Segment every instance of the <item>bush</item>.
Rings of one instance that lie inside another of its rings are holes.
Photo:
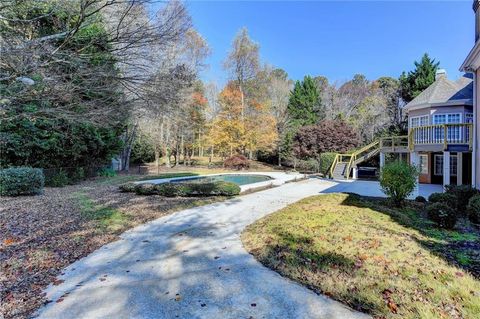
[[[480,224],[480,195],[476,195],[471,197],[468,203],[467,209],[468,213],[468,216],[471,222],[476,224]]]
[[[158,194],[156,188],[157,185],[149,183],[143,183],[141,184],[137,184],[135,188],[135,193],[138,195],[154,195]]]
[[[224,161],[224,167],[226,168],[240,170],[249,168],[249,162],[247,158],[245,156],[241,155],[235,155],[228,158]]]
[[[0,195],[5,196],[32,195],[41,194],[44,186],[44,176],[42,170],[37,168],[23,167],[18,167],[14,168],[9,168],[0,170]]]
[[[380,176],[380,185],[383,191],[393,202],[396,206],[400,206],[405,199],[412,193],[416,185],[418,173],[418,171],[416,167],[404,162],[397,161],[388,164],[383,167]]]
[[[427,201],[425,197],[421,196],[417,196],[415,199],[416,202],[422,203],[426,203]]]
[[[67,172],[62,169],[59,170],[59,171],[50,176],[45,180],[45,184],[50,187],[63,187],[72,183],[72,182],[69,177],[68,178]]]
[[[99,172],[99,176],[106,177],[115,177],[117,174],[117,172],[111,168],[102,168]]]
[[[469,201],[474,195],[478,195],[480,192],[474,188],[469,185],[449,185],[447,186],[446,187],[446,193],[450,194],[454,196],[455,196],[456,202],[456,209],[457,209],[462,213],[466,212]]]
[[[77,167],[79,168],[75,168],[75,169],[71,175],[70,180],[75,183],[80,181],[85,180],[86,176],[85,171],[83,167]]]
[[[427,206],[427,213],[429,218],[436,223],[439,227],[449,229],[453,229],[455,225],[457,220],[457,216],[455,211],[451,207],[444,203],[438,202]]]
[[[136,186],[138,185],[132,182],[128,182],[130,183],[126,183],[119,186],[120,191],[123,192],[135,192],[135,190]]]
[[[429,197],[429,202],[432,203],[442,203],[448,205],[451,209],[456,209],[456,203],[457,201],[455,196],[451,194],[445,193],[432,193]]]
[[[216,181],[218,182],[204,183],[170,183],[152,184],[148,183],[138,184],[128,183],[120,186],[120,190],[123,192],[134,192],[139,195],[159,195],[167,197],[172,197],[181,196],[185,197],[208,196],[231,196],[238,195],[241,190],[239,186],[230,182]]]

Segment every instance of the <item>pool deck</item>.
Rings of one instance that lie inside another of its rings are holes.
[[[262,189],[279,186],[287,183],[296,181],[301,180],[306,178],[305,174],[296,173],[276,172],[234,172],[232,173],[226,173],[212,174],[197,176],[190,176],[170,178],[158,179],[147,180],[136,182],[134,183],[138,184],[142,184],[151,183],[156,184],[167,183],[177,181],[188,180],[195,179],[195,177],[211,176],[230,175],[262,175],[267,176],[271,178],[271,180],[263,181],[261,182],[243,185],[240,185],[241,193],[246,193]]]

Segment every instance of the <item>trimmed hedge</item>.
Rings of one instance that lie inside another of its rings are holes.
[[[438,202],[427,206],[427,213],[428,217],[440,227],[448,229],[453,229],[457,221],[457,215],[454,209],[444,203]]]
[[[453,195],[456,199],[456,208],[464,215],[467,210],[467,206],[469,202],[470,199],[474,196],[480,194],[478,190],[474,188],[469,185],[448,185],[444,188],[446,188],[446,193]]]
[[[231,182],[215,181],[217,182],[203,183],[164,183],[158,184],[144,183],[140,184],[128,183],[121,185],[119,188],[121,192],[134,192],[139,195],[159,195],[167,197],[175,197],[179,196],[184,197],[211,196],[234,196],[239,194],[241,190],[239,186]]]
[[[480,224],[480,195],[476,195],[471,197],[468,203],[467,209],[468,213],[468,216],[471,222],[476,224]]]
[[[0,195],[5,196],[32,195],[42,194],[45,181],[44,175],[41,169],[26,167],[14,167],[0,170]]]
[[[454,195],[447,193],[432,193],[429,197],[428,199],[430,203],[442,203],[448,205],[451,209],[456,209],[457,203],[457,199]]]

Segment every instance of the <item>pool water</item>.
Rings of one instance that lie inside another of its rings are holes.
[[[236,184],[240,186],[250,184],[271,180],[270,176],[262,175],[255,175],[228,174],[224,175],[202,176],[189,178],[187,179],[169,181],[172,183],[193,182],[211,182],[220,181],[231,182]]]

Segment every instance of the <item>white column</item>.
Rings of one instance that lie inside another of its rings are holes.
[[[410,155],[410,163],[411,165],[417,167],[418,169],[420,164],[419,161],[419,153],[417,152],[411,152]],[[419,177],[417,176],[416,180],[416,184],[413,192],[410,197],[413,198],[417,198],[415,197],[419,196]]]
[[[381,152],[380,153],[380,170],[384,168],[383,167],[385,166],[385,153]]]
[[[358,167],[356,166],[354,166],[352,172],[352,179],[356,180],[357,178],[358,180]]]
[[[444,151],[443,154],[443,185],[444,187],[448,185],[450,185],[450,152],[446,151]]]
[[[462,185],[463,183],[463,153],[461,152],[457,152],[457,185]]]

